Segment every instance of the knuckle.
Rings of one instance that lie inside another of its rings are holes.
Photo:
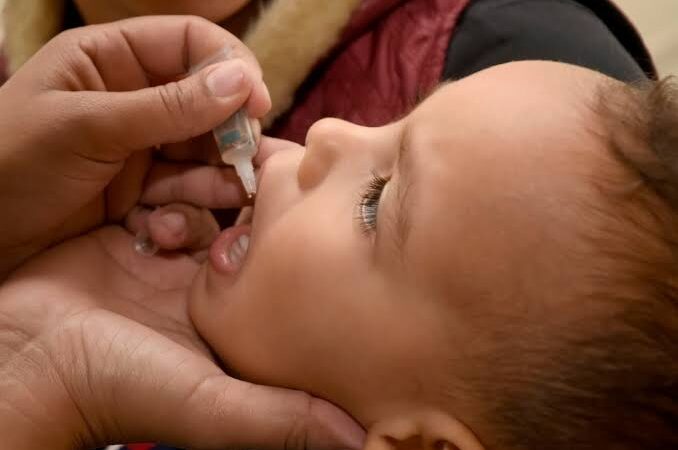
[[[298,411],[295,415],[284,442],[284,450],[306,450],[309,448],[308,429],[308,422],[311,415],[313,401],[309,394],[299,393],[300,400],[298,403],[300,406]]]
[[[190,118],[190,114],[194,109],[196,99],[193,90],[180,82],[172,82],[158,87],[157,91],[161,101],[175,129],[184,136],[193,136],[193,129]]]
[[[84,54],[88,59],[95,58],[99,47],[97,36],[79,29],[70,29],[60,33],[48,44],[53,46],[54,53],[62,55],[62,59],[68,60],[73,63],[80,60],[78,57]]]
[[[53,124],[54,128],[63,130],[63,137],[67,142],[72,141],[67,133],[72,133],[72,130],[78,130],[78,141],[72,143],[71,152],[80,157],[98,163],[117,163],[126,153],[121,136],[111,132],[112,127],[110,118],[106,114],[107,110],[103,108],[92,108],[93,102],[97,101],[86,94],[79,92],[68,94],[67,100],[63,93],[56,93],[54,99],[63,101],[55,101],[56,104],[61,103],[68,105],[68,109],[54,119]]]
[[[67,45],[71,45],[77,42],[80,43],[80,42],[89,43],[91,42],[90,36],[79,29],[67,29],[69,30],[62,31],[54,37],[52,41],[54,45],[58,46]]]
[[[83,80],[84,76],[92,66],[90,62],[97,52],[97,46],[96,41],[93,36],[88,33],[83,33],[76,30],[69,30],[62,32],[50,41],[46,46],[44,56],[52,60],[51,64],[58,67],[52,72],[57,74],[57,79],[63,81],[67,81],[66,85],[71,90],[84,90],[85,88]]]

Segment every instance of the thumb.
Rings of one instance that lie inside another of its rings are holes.
[[[89,424],[89,429],[105,429],[101,434],[122,441],[149,441],[162,442],[182,447],[207,449],[242,448],[301,450],[312,449],[316,450],[361,449],[365,434],[363,430],[341,410],[327,402],[298,391],[255,385],[229,377],[207,358],[159,335],[146,333],[142,325],[128,322],[114,327],[96,327],[112,334],[109,338],[136,350],[118,353],[114,364],[103,364],[100,370],[91,371],[97,389],[89,389],[97,398],[92,401],[99,413],[88,416],[96,422]],[[93,353],[89,364],[94,365],[99,358]],[[107,318],[109,324],[115,319]]]
[[[81,120],[88,131],[88,135],[99,142],[91,148],[103,154],[93,156],[106,160],[111,160],[111,149],[118,151],[122,150],[124,154],[115,154],[116,159],[126,157],[133,151],[159,145],[184,141],[206,133],[231,116],[247,102],[249,112],[261,116],[268,108],[266,88],[255,71],[242,60],[233,59],[206,68],[184,79],[166,84],[130,92],[83,92]]]
[[[200,436],[202,446],[219,444],[218,448],[243,448],[301,450],[312,449],[316,450],[351,449],[358,450],[362,448],[364,432],[354,421],[332,404],[302,392],[250,384],[224,376],[210,379],[197,390],[182,414],[186,415],[182,420],[194,419],[200,415],[215,418],[222,418],[222,422],[205,420],[194,424],[191,433],[193,437]],[[225,433],[224,424],[228,424],[231,433]],[[195,432],[200,426],[200,434]]]

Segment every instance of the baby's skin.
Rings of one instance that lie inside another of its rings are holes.
[[[305,148],[294,145],[267,158],[261,170],[253,222],[224,230],[211,249],[209,260],[202,268],[191,290],[190,314],[199,331],[235,374],[250,381],[305,390],[340,405],[370,431],[367,447],[374,450],[394,447],[479,449],[490,430],[483,419],[484,407],[465,394],[465,382],[478,371],[492,370],[481,363],[506,346],[505,324],[510,323],[518,329],[536,324],[549,328],[591,313],[592,306],[577,302],[587,268],[582,262],[592,250],[579,234],[596,220],[581,213],[582,202],[595,203],[600,194],[589,181],[597,169],[613,160],[593,131],[597,119],[589,106],[606,77],[588,70],[552,62],[523,62],[494,67],[459,81],[443,85],[401,120],[381,128],[367,128],[332,119],[321,120],[309,132]]]

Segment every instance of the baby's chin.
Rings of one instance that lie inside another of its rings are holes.
[[[228,287],[224,286],[220,276],[212,268],[210,262],[206,261],[201,266],[193,281],[188,294],[188,308],[190,319],[197,331],[213,350],[218,353],[223,353],[221,348],[223,341],[228,340],[232,331],[230,326],[232,314],[228,311],[227,304],[231,296]]]
[[[233,345],[240,344],[236,338],[239,333],[238,327],[230,326],[239,322],[235,316],[225,307],[228,289],[220,290],[213,280],[215,276],[210,267],[209,262],[204,262],[194,279],[188,294],[188,307],[190,319],[197,332],[220,361],[229,375],[240,378],[227,363],[233,357],[232,352]]]
[[[191,319],[198,332],[219,360],[222,367],[228,375],[240,380],[256,384],[302,391],[333,404],[344,410],[364,427],[368,427],[381,419],[406,410],[401,406],[413,404],[406,401],[385,401],[378,397],[378,389],[371,392],[354,391],[356,380],[350,379],[338,379],[330,380],[323,378],[314,379],[309,371],[296,368],[290,371],[285,369],[291,366],[284,361],[273,361],[269,358],[259,354],[260,350],[256,340],[257,333],[248,327],[246,318],[232,314],[227,317],[214,304],[220,300],[210,293],[208,264],[204,264],[194,282],[190,293],[189,306]]]
[[[208,316],[208,312],[210,300],[208,293],[208,262],[204,262],[193,280],[188,293],[188,308],[191,321],[200,335],[205,338],[203,331],[207,325],[204,320]]]

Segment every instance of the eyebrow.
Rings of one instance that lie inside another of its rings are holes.
[[[412,141],[410,125],[406,120],[400,137],[397,164],[396,168],[399,176],[395,194],[395,210],[389,216],[394,223],[394,231],[391,233],[394,247],[398,256],[402,259],[404,254],[404,250],[410,235],[411,229],[411,221],[408,207],[411,188],[414,183],[412,165],[413,167],[411,145]],[[433,89],[425,95],[421,96],[408,114],[415,110],[427,99],[447,85],[454,84],[457,80],[450,80],[445,82],[440,83]]]
[[[398,182],[396,187],[394,208],[391,217],[394,217],[394,231],[392,234],[395,248],[399,256],[402,257],[411,231],[411,224],[409,212],[407,207],[409,196],[413,182],[412,177],[412,165],[411,138],[409,125],[405,124],[401,133],[397,164]]]

